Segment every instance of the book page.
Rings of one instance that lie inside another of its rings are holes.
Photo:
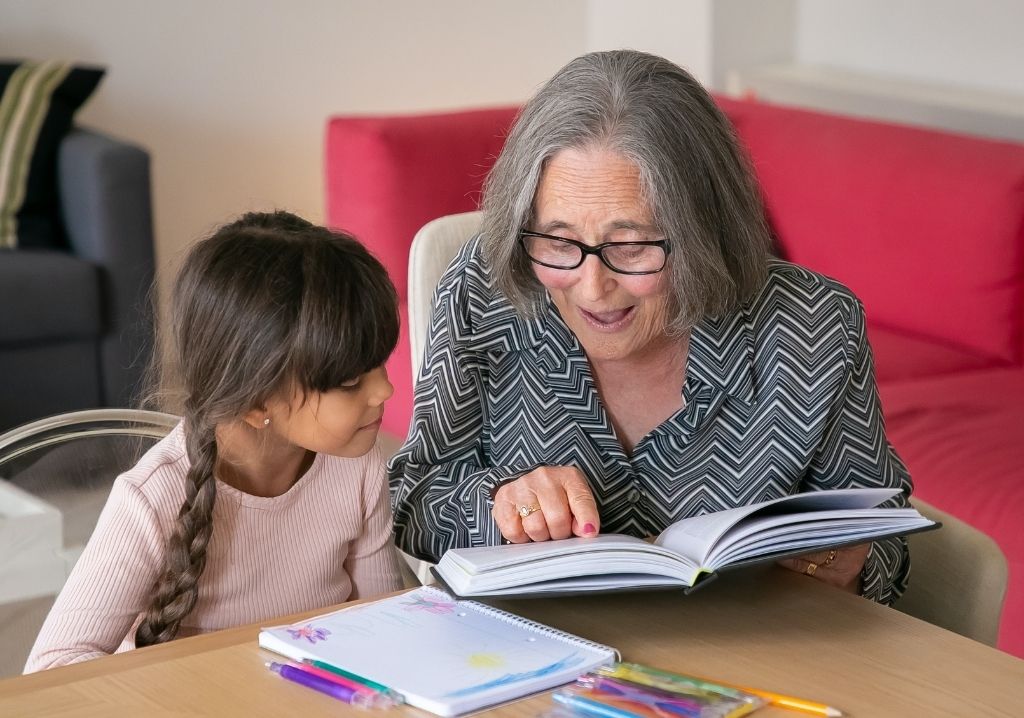
[[[934,523],[922,517],[914,508],[872,508],[868,509],[848,509],[789,515],[788,523],[780,524],[777,517],[760,518],[756,515],[749,517],[727,532],[707,555],[705,564],[707,568],[713,569],[747,559],[799,550],[810,551],[828,547],[869,541],[880,535],[914,531]]]
[[[646,575],[658,577],[658,584],[689,586],[698,573],[698,567],[677,553],[634,537],[612,534],[593,537],[492,547],[476,547],[448,550],[436,567],[442,579],[456,594],[464,596],[491,595],[501,591],[522,595],[537,590],[557,591],[571,590],[581,576],[588,576],[587,590],[596,590],[601,582],[608,589],[619,588],[633,582],[635,577]]]
[[[650,546],[643,539],[619,534],[603,534],[592,537],[567,539],[519,544],[506,544],[498,546],[486,546],[458,549],[451,552],[453,556],[471,566],[476,573],[480,573],[523,564],[533,564],[544,559],[623,547],[645,547]]]
[[[868,488],[864,489],[841,489],[807,492],[790,495],[769,501],[684,519],[677,521],[660,534],[655,543],[690,558],[700,566],[706,566],[708,554],[723,535],[740,522],[752,516],[763,517],[766,525],[787,523],[786,514],[842,509],[872,508],[901,492],[897,488]]]

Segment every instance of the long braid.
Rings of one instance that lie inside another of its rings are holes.
[[[186,480],[186,497],[179,511],[175,528],[168,541],[165,569],[156,587],[152,601],[136,633],[135,641],[138,647],[171,641],[176,635],[181,622],[194,608],[198,595],[198,582],[205,568],[207,547],[212,533],[212,515],[216,493],[214,470],[217,458],[217,447],[213,429],[198,431],[191,427],[186,427],[186,448],[191,464]]]
[[[172,381],[183,416],[186,451],[191,465],[185,480],[185,496],[166,547],[166,556],[141,623],[134,634],[137,647],[173,640],[183,620],[195,611],[211,538],[216,489],[214,473],[218,460],[217,427],[243,426],[248,412],[264,408],[271,398],[290,397],[293,385],[310,392],[326,392],[381,365],[392,352],[400,335],[397,296],[384,268],[353,237],[319,227],[286,212],[247,214],[194,246],[180,269],[172,294],[170,362],[164,366],[163,379]]]

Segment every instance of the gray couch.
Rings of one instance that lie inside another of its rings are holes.
[[[154,275],[154,254],[148,153],[143,149],[86,129],[74,128],[63,140],[59,150],[58,173],[61,213],[69,248],[0,250],[0,430],[49,415],[78,409],[109,406],[133,406],[152,350],[153,323],[147,295]]]

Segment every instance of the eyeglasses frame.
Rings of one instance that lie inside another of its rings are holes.
[[[618,274],[638,276],[657,274],[664,270],[671,252],[671,246],[667,239],[640,241],[614,242],[607,242],[592,246],[579,241],[557,236],[526,230],[520,230],[518,234],[518,242],[531,262],[548,268],[569,271],[579,268],[589,255],[597,255],[601,262],[610,270]],[[659,269],[647,271],[627,271],[618,269],[610,264],[603,254],[603,250],[608,247],[629,245],[638,246],[658,246],[665,252],[665,262]],[[579,262],[571,267],[551,265],[536,259],[530,254],[523,240],[527,237],[536,237],[564,242],[578,248],[582,252]]]

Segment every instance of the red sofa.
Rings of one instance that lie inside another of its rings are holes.
[[[1024,533],[1012,527],[1024,513],[1024,146],[816,113],[751,101],[719,100],[752,157],[781,256],[836,278],[851,287],[865,303],[889,437],[911,470],[920,497],[985,531],[999,543],[1009,562],[1010,580],[999,646],[1024,658]],[[376,252],[391,272],[404,302],[408,247],[417,229],[434,217],[476,209],[481,183],[498,152],[517,107],[410,117],[335,117],[328,124],[326,147],[328,221],[355,233]],[[389,366],[397,390],[384,423],[389,431],[404,436],[411,413],[412,395],[408,341],[405,335]]]

